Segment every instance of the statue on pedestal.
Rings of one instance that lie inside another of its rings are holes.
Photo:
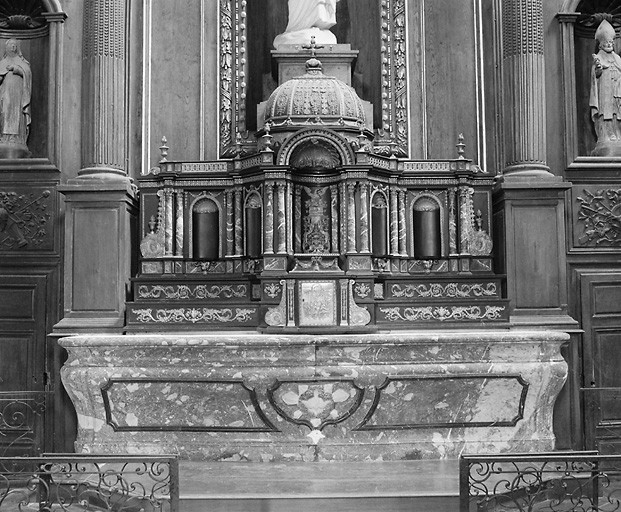
[[[598,27],[595,37],[599,44],[599,52],[593,55],[593,62],[591,74],[590,107],[597,137],[597,145],[592,152],[592,156],[621,156],[621,58],[614,50],[613,43],[615,36],[615,31],[613,27],[607,20],[603,20]]]
[[[307,44],[313,35],[317,44],[337,44],[336,36],[329,29],[336,24],[336,3],[340,0],[288,0],[289,15],[288,24],[284,33],[278,35],[274,40],[273,45],[277,49],[284,45]]]

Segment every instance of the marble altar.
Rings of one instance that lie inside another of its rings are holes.
[[[500,453],[514,451],[546,451],[555,448],[552,420],[553,404],[566,379],[567,367],[559,349],[570,337],[564,333],[543,331],[473,330],[314,335],[258,334],[245,332],[200,334],[82,335],[60,339],[70,356],[62,370],[62,380],[76,408],[79,425],[76,451],[99,453],[177,453],[187,459],[229,461],[346,461],[456,458],[461,453]]]

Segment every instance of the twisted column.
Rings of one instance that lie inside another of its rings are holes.
[[[503,59],[504,81],[507,101],[504,106],[505,117],[509,120],[505,137],[505,175],[514,173],[549,174],[549,169],[546,163],[546,117],[543,8],[543,0],[503,0],[502,26],[503,34]]]
[[[79,176],[93,176],[109,178],[121,178],[126,176],[126,75],[126,2],[122,0],[87,0],[84,4],[82,83],[83,87],[82,120],[82,169],[78,172]]]

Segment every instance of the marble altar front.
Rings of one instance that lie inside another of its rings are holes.
[[[544,451],[554,449],[552,414],[554,402],[565,381],[568,366],[560,354],[560,346],[570,338],[564,332],[474,330],[315,335],[259,334],[241,332],[217,334],[80,335],[59,340],[70,356],[62,371],[63,382],[77,410],[79,428],[76,450],[97,453],[177,453],[187,459],[229,461],[328,461],[397,460],[458,457],[462,453],[490,453]]]

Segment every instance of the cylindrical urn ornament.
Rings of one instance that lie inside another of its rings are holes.
[[[420,198],[414,203],[412,218],[414,249],[414,258],[421,260],[429,260],[441,258],[441,221],[440,208],[437,202],[429,198]]]
[[[219,210],[215,202],[206,198],[196,203],[192,210],[193,259],[211,261],[219,259],[220,247],[220,227]]]

